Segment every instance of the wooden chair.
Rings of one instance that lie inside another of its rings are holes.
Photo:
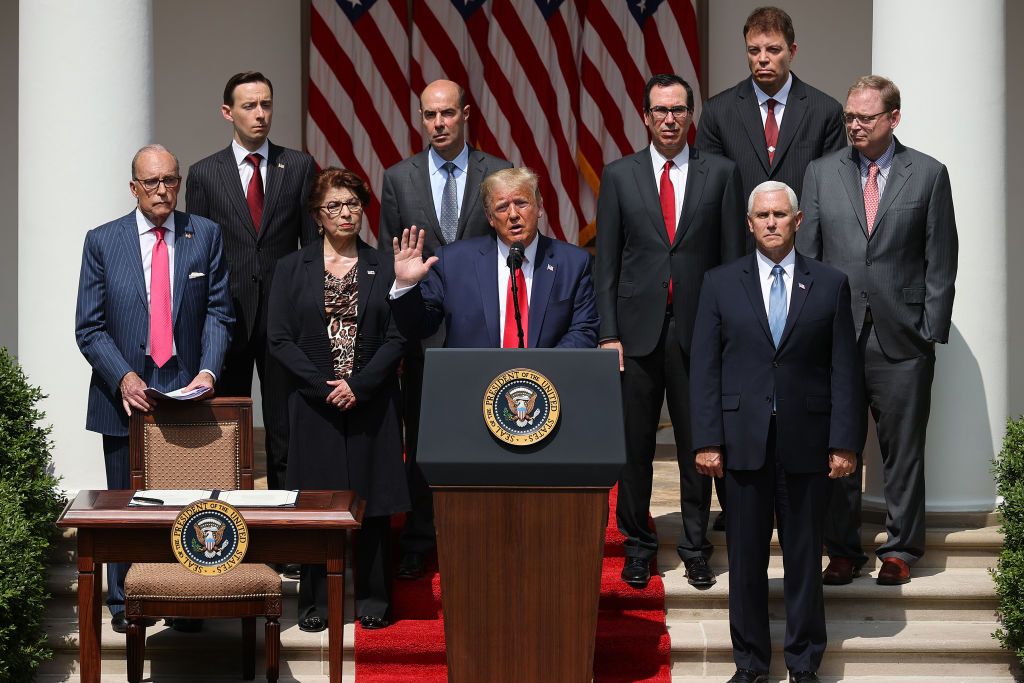
[[[133,563],[125,582],[128,682],[140,682],[145,658],[145,618],[241,618],[243,639],[242,658],[243,677],[248,680],[255,678],[255,634],[257,617],[264,617],[267,681],[277,681],[279,668],[281,599],[281,579],[273,569],[264,564],[244,563],[219,576],[205,576],[192,573],[177,563]],[[162,402],[151,414],[133,413],[130,422],[130,461],[133,489],[253,489],[252,403],[250,398],[216,398],[198,402]]]

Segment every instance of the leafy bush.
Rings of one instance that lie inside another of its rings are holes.
[[[50,428],[38,425],[45,415],[35,406],[44,396],[38,387],[31,386],[17,362],[6,349],[0,348],[0,654],[0,683],[31,681],[38,664],[52,656],[46,645],[42,625],[48,596],[45,585],[48,548],[57,535],[54,522],[64,504],[56,490],[57,480],[52,474]]]
[[[1016,653],[1020,661],[1024,664],[1024,593],[1021,589],[1024,584],[1024,417],[1015,420],[1009,419],[1002,449],[994,465],[997,483],[997,492],[1003,498],[998,508],[1002,516],[1001,530],[1004,535],[1004,543],[996,568],[993,572],[999,599],[999,618],[1002,626],[994,633],[1003,647]]]

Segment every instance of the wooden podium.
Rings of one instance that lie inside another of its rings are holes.
[[[625,452],[617,353],[597,350],[479,350],[431,349],[426,356],[418,461],[433,491],[449,679],[456,682],[591,681],[599,597],[602,554],[608,512],[607,495],[625,461]],[[519,367],[542,373],[557,390],[560,413],[558,424],[542,442],[524,446],[507,445],[488,430],[483,414],[485,392],[496,376]]]

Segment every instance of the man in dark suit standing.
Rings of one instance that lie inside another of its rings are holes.
[[[228,275],[218,226],[202,217],[175,211],[180,178],[177,158],[161,145],[144,146],[133,158],[130,190],[137,200],[137,208],[126,216],[90,230],[85,239],[76,313],[76,341],[92,368],[86,428],[102,435],[108,489],[130,489],[128,418],[133,410],[148,412],[156,406],[144,391],[149,387],[162,391],[204,388],[211,392],[228,346],[233,319],[228,289]],[[115,632],[126,633],[124,610],[124,581],[129,565],[122,563],[107,564],[108,603]]]
[[[191,165],[186,184],[187,210],[206,217],[221,225],[236,318],[232,341],[217,388],[220,395],[251,396],[254,363],[260,379],[266,441],[268,484],[271,489],[284,488],[288,438],[287,409],[281,400],[286,395],[283,372],[269,356],[266,339],[267,304],[273,272],[279,258],[317,239],[316,230],[304,205],[316,167],[310,155],[273,144],[268,139],[273,115],[273,86],[260,72],[243,72],[230,77],[224,90],[221,114],[233,126],[233,140],[226,148]]]
[[[452,81],[438,80],[429,84],[420,95],[420,120],[429,143],[427,148],[386,170],[383,179],[378,243],[381,250],[391,257],[393,240],[413,225],[425,230],[423,252],[426,257],[432,256],[438,247],[462,239],[493,234],[480,201],[479,185],[486,176],[498,170],[511,167],[510,162],[469,147],[466,142],[466,127],[471,111],[465,101],[463,88]],[[396,576],[402,579],[413,579],[423,575],[426,555],[434,545],[433,511],[430,490],[416,463],[417,442],[424,348],[443,344],[445,331],[442,327],[437,334],[418,345],[412,344],[405,359],[402,377],[407,462],[412,509],[407,515],[401,539],[402,556]]]
[[[844,116],[852,147],[821,158],[808,166],[804,183],[805,222],[798,241],[801,252],[838,267],[849,276],[853,294],[853,313],[863,355],[867,401],[876,423],[883,470],[887,539],[875,552],[882,562],[876,582],[887,586],[909,582],[912,566],[925,551],[925,443],[935,359],[935,344],[948,342],[959,251],[949,174],[942,162],[901,144],[893,133],[901,119],[899,90],[888,78],[866,75],[849,89]],[[867,560],[860,544],[861,470],[854,477],[834,483],[824,538],[830,561],[822,579],[828,584],[848,584]]]
[[[652,77],[645,87],[643,117],[651,136],[651,145],[604,168],[597,208],[597,250],[595,276],[601,347],[619,350],[624,410],[627,459],[618,483],[617,523],[627,540],[623,581],[635,587],[644,587],[650,579],[650,562],[659,547],[656,534],[648,525],[656,431],[665,395],[674,430],[680,475],[682,530],[677,549],[685,564],[690,584],[707,588],[716,581],[707,561],[713,548],[705,535],[710,505],[710,480],[697,475],[690,446],[688,385],[690,342],[701,278],[707,269],[739,257],[746,251],[740,176],[733,162],[713,154],[690,149],[686,142],[691,121],[693,96],[690,86],[677,75],[662,74]]]
[[[691,381],[692,429],[699,473],[725,479],[730,505],[727,523],[730,628],[737,671],[729,683],[767,683],[771,656],[767,571],[774,518],[784,542],[786,633],[784,651],[790,682],[814,682],[827,643],[822,586],[819,580],[827,479],[848,476],[855,469],[856,453],[864,439],[863,397],[847,279],[844,273],[799,255],[793,248],[802,217],[794,191],[783,183],[768,181],[755,188],[748,203],[748,224],[756,242],[757,252],[709,272],[704,279],[692,342]]]
[[[793,23],[787,12],[775,7],[760,7],[747,18],[743,31],[751,77],[720,93],[704,104],[694,145],[700,150],[725,156],[736,163],[742,178],[744,198],[758,185],[768,179],[787,183],[800,197],[805,168],[810,161],[847,145],[841,118],[843,108],[835,99],[805,83],[791,72],[791,63],[797,52]]]

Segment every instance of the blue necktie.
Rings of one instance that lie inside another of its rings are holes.
[[[446,244],[456,241],[458,224],[457,185],[454,173],[457,167],[451,161],[445,163],[442,167],[448,174],[443,190],[440,214],[440,225]]]
[[[783,279],[784,269],[779,265],[775,265],[772,269],[771,273],[774,278],[769,295],[769,303],[768,320],[775,346],[778,348],[785,325],[787,316],[786,288]]]

